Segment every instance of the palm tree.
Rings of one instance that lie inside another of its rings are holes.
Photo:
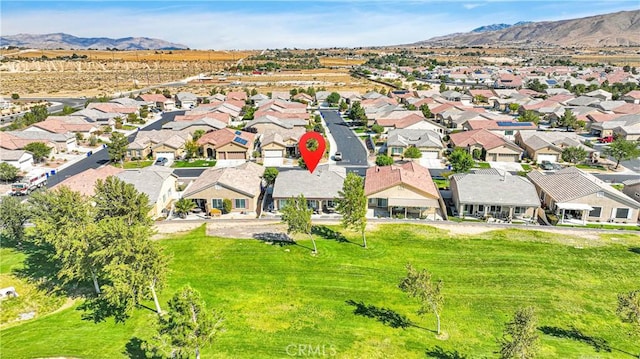
[[[196,204],[192,200],[184,198],[180,198],[175,204],[175,212],[182,218],[186,218],[187,213],[188,213],[196,207]]]

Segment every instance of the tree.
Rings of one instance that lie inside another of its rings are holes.
[[[222,211],[223,209],[223,214],[227,214],[231,212],[232,208],[232,203],[230,199],[223,199],[223,206]]]
[[[42,142],[33,142],[24,146],[24,150],[31,152],[35,162],[38,163],[43,159],[48,157],[52,150],[53,149]]]
[[[428,105],[426,104],[422,104],[419,109],[423,114],[425,118],[429,118],[433,117],[433,116]]]
[[[185,159],[190,159],[194,157],[199,153],[200,147],[195,140],[190,140],[186,142],[185,143]]]
[[[406,158],[413,159],[417,159],[422,157],[422,154],[418,148],[414,146],[410,146],[405,150],[403,155],[405,159]]]
[[[355,101],[357,102],[352,103],[351,108],[349,112],[349,116],[348,116],[352,121],[357,122],[361,124],[367,123],[367,119],[365,111],[362,107],[360,103],[361,102]]]
[[[340,103],[341,96],[337,92],[333,92],[328,95],[326,99],[329,105],[332,106],[338,105],[339,101]]]
[[[186,198],[180,198],[175,204],[175,212],[182,218],[186,218],[186,215],[196,207],[196,203],[191,200]]]
[[[378,124],[375,124],[371,126],[371,130],[377,134],[380,134],[384,132],[384,127]]]
[[[115,176],[109,176],[104,180],[98,179],[95,186],[95,193],[93,199],[96,211],[95,218],[97,222],[105,218],[123,218],[128,226],[140,224],[151,227],[153,222],[149,214],[151,207],[147,194],[139,192],[134,185],[127,183]]]
[[[394,163],[394,159],[392,157],[385,155],[378,155],[376,158],[375,162],[377,166],[388,166],[393,164]]]
[[[107,149],[110,161],[115,162],[119,161],[121,164],[124,159],[129,142],[126,136],[119,132],[113,132],[110,137],[110,142]]]
[[[273,185],[279,173],[278,169],[274,167],[267,167],[264,172],[263,175],[263,179],[266,181],[267,185]]]
[[[193,132],[192,137],[193,141],[196,141],[200,139],[206,132],[202,129],[198,129]]]
[[[453,171],[457,173],[468,172],[474,165],[474,161],[472,155],[468,153],[468,152],[461,148],[456,148],[449,156],[449,160],[451,164]]]
[[[188,358],[193,354],[199,359],[201,350],[212,343],[217,335],[223,331],[223,323],[224,319],[221,314],[214,311],[208,311],[206,305],[199,292],[189,286],[184,286],[168,302],[169,311],[166,316],[160,317],[158,321],[158,334],[155,339],[156,344],[155,348],[171,358]]]
[[[68,105],[64,105],[63,107],[62,114],[64,116],[69,115],[77,111],[72,107]]]
[[[440,93],[444,93],[443,92],[447,91],[447,87],[445,83],[440,83],[439,90]]]
[[[636,290],[628,293],[622,293],[618,294],[618,300],[617,315],[621,318],[623,322],[630,323],[637,329],[640,330],[640,290]]]
[[[363,247],[367,249],[366,235],[365,233],[367,221],[366,217],[367,211],[367,198],[364,192],[364,182],[363,178],[354,173],[348,173],[343,183],[343,187],[339,194],[339,198],[336,199],[336,211],[342,215],[341,224],[346,228],[350,228],[361,233],[363,241]]]
[[[575,146],[571,146],[564,149],[561,156],[563,161],[573,163],[578,163],[582,162],[586,159],[587,155],[586,150],[580,147]]]
[[[537,78],[530,81],[527,83],[527,87],[532,90],[538,92],[544,92],[548,87],[548,85],[540,82]]]
[[[139,117],[142,119],[144,119],[148,117],[149,111],[148,106],[146,105],[142,105],[139,111]]]
[[[341,100],[339,106],[339,110],[342,112],[346,111],[348,108],[348,104],[343,100]]]
[[[298,161],[298,166],[303,169],[307,169],[306,163],[302,157],[300,157],[299,159],[298,157],[297,163]]]
[[[537,326],[537,320],[534,309],[530,307],[518,309],[515,313],[511,322],[506,323],[503,338],[499,341],[501,346],[500,353],[500,358],[505,359],[525,359],[534,358],[537,352],[538,342],[538,335],[536,334]]]
[[[516,103],[510,103],[508,106],[509,110],[514,113],[517,112],[520,107],[520,105]]]
[[[138,120],[138,115],[135,113],[129,113],[127,116],[127,122],[130,123],[136,123]]]
[[[30,216],[29,210],[26,204],[23,203],[19,198],[7,196],[0,201],[0,229],[2,229],[2,236],[16,244],[20,244],[24,236],[24,226]]]
[[[640,149],[638,149],[638,144],[634,141],[629,141],[622,138],[619,138],[610,143],[608,147],[605,147],[603,152],[604,154],[613,158],[616,160],[616,164],[615,169],[619,167],[620,162],[623,160],[628,160],[640,156]]]
[[[530,110],[526,110],[519,118],[518,121],[521,122],[529,122],[533,123],[538,124],[540,120],[539,116],[535,114],[536,113]]]
[[[17,93],[12,93],[11,98],[14,100],[18,100],[20,97],[21,96]]]
[[[313,209],[308,206],[307,201],[303,194],[301,194],[297,197],[292,197],[288,199],[285,205],[281,210],[282,214],[282,222],[287,224],[287,233],[291,234],[302,233],[307,234],[311,240],[313,245],[313,253],[316,254],[317,250],[316,244],[311,233],[312,224],[311,217]]]
[[[20,171],[17,167],[5,162],[1,162],[3,163],[0,163],[0,180],[2,180],[6,183],[14,181],[17,178]]]
[[[442,294],[442,289],[443,283],[441,279],[434,283],[432,279],[432,275],[425,269],[419,271],[413,268],[412,264],[406,264],[407,276],[400,281],[399,288],[411,298],[417,299],[420,305],[418,312],[419,316],[431,312],[436,316],[437,327],[436,331],[438,335],[441,333],[440,316],[444,305],[444,298]]]
[[[570,109],[565,109],[565,111],[563,115],[558,119],[558,126],[566,127],[567,132],[570,128],[578,128],[577,118]]]

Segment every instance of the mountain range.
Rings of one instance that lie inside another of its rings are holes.
[[[157,50],[189,49],[186,45],[169,42],[164,40],[144,37],[128,37],[115,39],[106,37],[88,38],[78,37],[63,33],[53,33],[51,34],[21,34],[5,36],[0,36],[0,47],[12,46],[28,48],[43,49],[101,49],[114,48],[120,50],[140,50],[144,49]]]
[[[513,25],[503,24],[498,24],[480,27],[468,33],[458,33],[437,37],[411,44],[411,46],[479,46],[483,45],[500,46],[565,46],[588,47],[621,46],[640,46],[640,10],[624,11],[575,19],[556,21],[530,22],[521,22]]]

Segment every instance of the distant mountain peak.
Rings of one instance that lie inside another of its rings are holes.
[[[528,24],[533,22],[527,21],[521,21],[514,24],[506,24],[504,23],[487,25],[476,28],[470,31],[473,33],[480,33],[490,31],[496,31],[501,30],[515,26],[519,26]]]
[[[37,34],[24,34],[0,36],[0,46],[3,47],[11,46],[40,49],[101,49],[112,48],[122,50],[141,50],[145,49],[154,50],[162,50],[189,49],[186,45],[174,43],[165,40],[145,37],[127,37],[116,39],[104,37],[97,37],[85,38],[63,33]]]

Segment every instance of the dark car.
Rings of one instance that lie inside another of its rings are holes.
[[[155,165],[164,166],[168,163],[168,159],[164,157],[158,157],[154,164]]]
[[[553,170],[554,168],[553,164],[551,162],[547,161],[541,161],[540,166],[541,169],[546,170]]]

